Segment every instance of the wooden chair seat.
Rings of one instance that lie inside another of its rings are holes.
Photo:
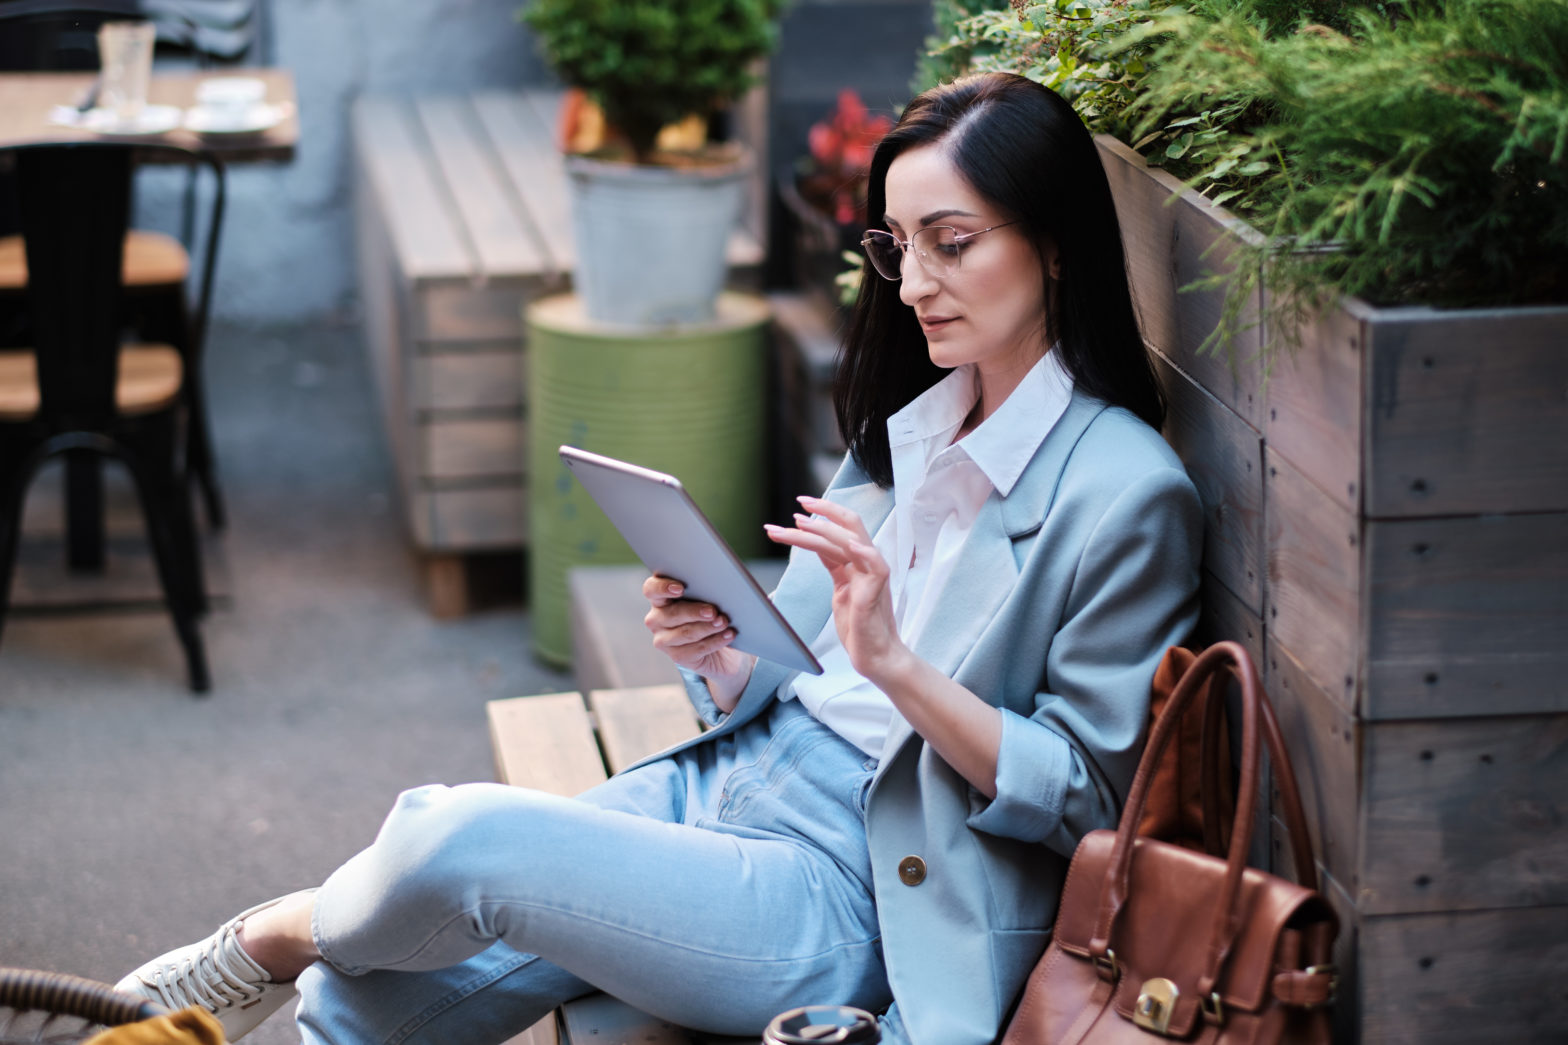
[[[189,272],[190,260],[188,253],[178,239],[164,233],[147,230],[132,230],[126,234],[122,275],[123,283],[127,289],[183,285]],[[23,240],[19,235],[0,237],[0,291],[24,289],[27,284],[28,273]]]
[[[183,379],[183,367],[180,355],[172,346],[160,344],[134,344],[121,347],[116,392],[116,405],[122,417],[149,413],[170,407],[178,399]],[[26,421],[37,413],[41,404],[36,371],[36,357],[31,350],[0,351],[0,421]]]

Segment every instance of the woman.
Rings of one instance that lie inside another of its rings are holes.
[[[792,557],[773,599],[822,660],[824,675],[806,678],[735,651],[723,609],[683,599],[679,582],[656,576],[644,583],[652,641],[683,669],[693,701],[715,729],[570,801],[491,784],[405,793],[375,841],[320,887],[244,912],[211,938],[150,962],[121,985],[167,1002],[208,1004],[236,1038],[298,990],[300,1031],[308,1042],[499,1042],[567,999],[598,987],[673,1022],[724,1033],[757,1034],[772,1014],[799,1004],[842,1003],[879,1011],[885,1040],[937,1045],[991,1042],[1047,938],[1066,863],[1084,832],[1114,824],[1138,757],[1155,663],[1195,622],[1201,514],[1193,486],[1157,432],[1164,408],[1133,315],[1111,197],[1090,138],[1067,104],[1023,77],[991,74],[918,96],[874,154],[869,190],[868,267],[845,348],[837,406],[852,451],[822,499],[805,497],[795,526],[767,528]]]

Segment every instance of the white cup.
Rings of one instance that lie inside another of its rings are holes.
[[[97,36],[101,68],[99,107],[112,111],[119,126],[135,127],[146,104],[156,30],[152,22],[106,22],[100,26]]]
[[[215,77],[203,81],[196,86],[196,99],[198,106],[208,112],[213,123],[218,126],[237,126],[243,124],[251,115],[255,107],[262,103],[266,94],[266,83],[261,79],[249,77]]]

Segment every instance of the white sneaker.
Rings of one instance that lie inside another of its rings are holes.
[[[297,994],[293,981],[278,983],[246,954],[237,940],[237,930],[246,918],[281,901],[281,897],[248,909],[224,924],[215,934],[204,940],[169,951],[139,968],[116,984],[116,989],[161,1004],[174,1011],[196,1004],[213,1014],[220,1022],[230,1043],[252,1030]]]

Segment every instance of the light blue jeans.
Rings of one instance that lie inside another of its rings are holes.
[[[873,770],[859,751],[789,700],[729,736],[623,774],[573,800],[491,783],[421,788],[402,794],[373,844],[331,875],[315,898],[314,937],[324,958],[300,977],[298,1024],[304,1043],[490,1045],[517,1033],[562,1003],[597,988],[671,1022],[719,1033],[756,1034],[780,1011],[803,1004],[851,1004],[877,1012],[891,1001],[880,944],[864,826],[864,803]]]

